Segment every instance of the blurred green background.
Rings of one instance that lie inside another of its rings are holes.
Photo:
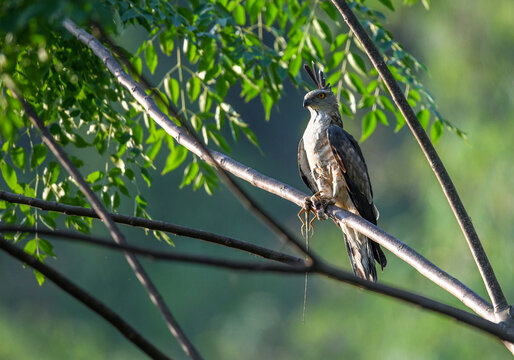
[[[208,359],[372,359],[431,359],[510,358],[510,354],[503,345],[491,337],[438,315],[320,277],[310,277],[305,324],[302,319],[304,277],[236,272],[191,265],[179,265],[142,260],[176,317],[201,353]],[[514,288],[512,284],[514,244],[510,237],[514,235],[514,168],[512,163],[514,151],[514,2],[507,0],[491,2],[455,1],[433,2],[429,12],[420,5],[409,8],[394,0],[397,12],[387,12],[386,26],[406,49],[427,65],[430,71],[423,81],[435,97],[443,115],[468,134],[468,144],[453,134],[445,132],[437,148],[467,208],[508,299],[514,300]],[[433,174],[407,128],[394,135],[392,127],[380,126],[362,146],[370,171],[377,205],[381,213],[379,225],[402,240],[485,297],[486,293],[460,230]],[[4,254],[0,254],[0,359],[139,359],[145,356],[101,319],[47,281],[40,289],[31,271]],[[185,357],[120,254],[87,246],[53,242],[58,259],[47,261],[115,309],[161,349],[179,359]],[[154,185],[145,191],[150,213],[158,219],[219,233],[280,250],[287,250],[222,187],[209,197],[202,191],[178,190],[182,173],[181,169],[163,176],[154,173]],[[303,93],[285,83],[286,93],[267,124],[259,103],[245,104],[238,96],[239,88],[231,91],[236,108],[251,125],[259,138],[262,153],[244,141],[233,145],[232,157],[260,171],[305,191],[297,172],[296,148],[310,115],[301,106]],[[378,281],[421,293],[460,307],[460,302],[432,284],[403,262],[388,254],[389,265]],[[343,236],[331,222],[317,223],[311,246],[332,262],[349,269]],[[300,237],[297,206],[243,184],[260,203]],[[195,240],[173,237],[177,251],[248,258],[235,252]],[[132,242],[163,249],[167,247],[141,231],[126,227],[122,230]],[[119,41],[133,50],[145,35],[130,29]],[[345,127],[358,138],[360,134],[360,119],[345,118]],[[97,233],[105,234],[102,224],[96,223]],[[131,205],[127,203],[124,212],[131,214]]]

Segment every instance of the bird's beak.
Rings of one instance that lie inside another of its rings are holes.
[[[312,103],[312,100],[309,98],[305,98],[307,99],[304,99],[303,103],[303,107],[306,108]]]

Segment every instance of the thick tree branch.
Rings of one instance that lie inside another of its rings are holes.
[[[508,304],[469,216],[448,173],[431,142],[418,120],[413,110],[408,103],[400,87],[394,78],[379,52],[352,11],[348,6],[345,0],[331,0],[339,11],[344,20],[361,44],[386,85],[395,103],[403,115],[408,125],[426,157],[439,182],[466,239],[479,270],[499,321],[505,320],[509,315],[509,308]]]
[[[165,222],[118,214],[108,213],[115,222],[151,230],[163,231],[180,236],[193,238],[237,249],[271,260],[293,265],[303,264],[304,260],[300,258],[232,238],[205,231],[190,228]],[[33,198],[2,191],[0,189],[0,199],[12,203],[24,204],[32,207],[36,207],[48,211],[53,211],[71,215],[81,216],[93,218],[98,218],[98,215],[91,209]]]
[[[118,244],[126,244],[125,238],[109,215],[106,209],[89,187],[87,183],[45,126],[34,110],[16,90],[13,84],[6,83],[14,97],[21,103],[27,115],[32,123],[40,132],[44,142],[50,150],[75,181],[95,211],[106,226],[114,240]],[[136,276],[146,289],[152,301],[161,313],[170,331],[178,341],[184,352],[193,359],[201,359],[200,355],[182,330],[180,326],[166,305],[162,297],[146,272],[137,259],[131,253],[127,252],[125,254],[127,261],[133,270]]]
[[[87,292],[49,266],[42,263],[34,257],[26,253],[0,236],[0,248],[21,262],[37,270],[54,283],[65,292],[72,296],[96,313],[102,317],[113,326],[131,342],[153,359],[170,359],[147,340],[122,318],[116,313],[104,304]]]
[[[484,317],[491,320],[492,313],[490,304],[477,294],[456,279],[443,271],[402,242],[394,237],[363,219],[342,209],[331,207],[331,215],[348,225],[357,228],[369,237],[414,267],[422,274],[453,295],[474,311]],[[160,110],[151,97],[147,95],[141,88],[123,69],[101,43],[92,36],[69,20],[64,23],[66,29],[92,50],[102,61],[119,82],[126,88],[143,107],[148,115],[179,143],[205,161],[213,163],[194,139],[190,138],[184,130],[177,126]],[[302,208],[307,195],[290,186],[262,174],[249,167],[242,164],[219,152],[209,150],[212,157],[225,170],[261,189],[279,196],[296,204]]]
[[[252,213],[277,235],[281,240],[290,244],[303,254],[307,256],[307,261],[313,261],[317,256],[311,251],[309,252],[303,244],[284,227],[265,211],[258,203],[254,201],[244,189],[236,183],[225,169],[219,164],[206,147],[199,139],[171,102],[161,92],[157,92],[147,79],[143,75],[139,75],[140,82],[145,89],[150,90],[152,96],[163,104],[168,109],[168,113],[179,122],[183,130],[196,144],[202,154],[206,159],[205,161],[212,165],[217,171],[219,177],[244,207]],[[93,28],[111,48],[113,52],[117,55],[126,67],[135,73],[134,67],[117,45],[110,40],[99,25],[94,23]],[[74,24],[67,19],[63,24],[69,32]],[[96,40],[94,37],[88,34],[91,37]]]
[[[266,263],[255,263],[223,259],[218,259],[202,256],[167,253],[144,249],[126,244],[121,245],[92,236],[66,231],[43,229],[45,230],[16,226],[0,226],[0,232],[8,232],[15,231],[37,233],[41,235],[48,235],[58,239],[77,240],[121,251],[129,251],[134,254],[141,255],[157,259],[191,263],[245,271],[262,272],[269,272],[285,274],[296,274],[313,273],[329,277],[335,280],[372,291],[376,293],[407,302],[438,313],[443,314],[505,340],[514,340],[514,335],[496,324],[464,311],[417,294],[387,285],[374,283],[357,277],[351,273],[333,267],[317,261],[312,265],[291,266]]]

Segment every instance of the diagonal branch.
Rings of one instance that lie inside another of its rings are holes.
[[[494,311],[501,321],[508,317],[509,307],[505,297],[469,216],[446,169],[412,109],[408,103],[400,87],[391,73],[379,52],[352,11],[344,0],[332,0],[332,2],[339,11],[344,20],[359,41],[387,87],[395,103],[405,118],[408,125],[426,157],[439,182],[466,239],[479,270],[488,293],[494,307]]]
[[[217,171],[219,176],[226,186],[235,196],[244,207],[252,213],[277,235],[280,239],[291,244],[297,250],[306,255],[308,261],[314,261],[316,256],[313,252],[309,252],[303,244],[284,227],[280,224],[261,207],[258,203],[254,201],[242,187],[238,185],[218,162],[213,157],[207,148],[199,139],[172,104],[161,92],[157,92],[147,79],[142,75],[140,75],[140,81],[144,88],[150,91],[152,96],[163,104],[168,110],[172,117],[178,121],[186,134],[190,138],[195,142],[208,163],[212,165]],[[93,23],[93,31],[97,31],[104,41],[108,43],[112,50],[121,60],[125,66],[135,72],[134,66],[130,62],[118,46],[112,42],[97,23]],[[63,24],[69,32],[80,30],[71,20],[65,20]],[[86,34],[96,41],[96,38],[86,33]]]
[[[126,241],[123,235],[119,230],[107,211],[90,188],[79,172],[45,126],[34,110],[16,90],[13,83],[6,81],[6,85],[12,94],[22,105],[28,117],[33,124],[41,133],[44,142],[63,166],[70,174],[93,208],[108,229],[115,242],[119,244],[125,244]],[[200,355],[182,330],[180,326],[166,305],[162,297],[146,272],[137,259],[131,254],[127,252],[125,254],[127,261],[133,270],[136,276],[146,289],[152,301],[161,313],[169,329],[178,341],[184,352],[193,359],[201,359]]]
[[[87,292],[52,268],[42,263],[32,256],[26,253],[0,236],[0,249],[6,252],[13,257],[35,269],[41,273],[47,278],[53,282],[65,292],[69,294],[106,320],[130,341],[138,347],[149,356],[154,359],[170,359],[148,341],[116,313],[111,309]]]
[[[0,233],[5,232],[12,232],[31,233],[50,236],[56,239],[88,243],[111,249],[124,251],[158,260],[164,260],[205,265],[236,270],[267,272],[283,272],[304,273],[311,270],[310,266],[305,265],[301,262],[293,265],[287,265],[268,262],[250,262],[241,260],[223,259],[199,255],[182,254],[173,252],[166,252],[143,248],[138,246],[130,245],[128,243],[118,244],[99,237],[63,230],[38,229],[22,226],[18,226],[0,225]]]
[[[195,154],[201,159],[212,164],[211,157],[225,170],[261,189],[279,196],[296,204],[302,208],[307,195],[292,187],[260,173],[253,169],[236,161],[225,155],[209,149],[210,157],[205,154],[202,147],[181,128],[176,125],[160,110],[151,97],[146,95],[144,91],[123,69],[99,41],[91,35],[77,26],[70,20],[66,20],[64,24],[66,29],[92,50],[102,61],[115,77],[132,95],[142,106],[148,115],[179,143]],[[466,286],[436,266],[402,242],[389,234],[363,219],[342,209],[332,207],[331,211],[335,217],[349,226],[361,229],[363,233],[411,265],[422,274],[447,291],[455,296],[471,309],[485,318],[491,319],[492,315],[491,305],[481,297]]]
[[[190,228],[165,222],[118,214],[108,213],[115,222],[151,230],[163,231],[177,235],[198,239],[232,248],[238,249],[264,258],[292,265],[305,263],[303,259],[287,254],[269,249],[236,239],[200,230]],[[59,212],[69,215],[73,215],[94,218],[98,218],[98,215],[91,209],[70,205],[47,201],[39,199],[11,193],[0,190],[0,200],[4,200],[12,203],[24,204],[32,207],[36,207],[43,210]]]
[[[224,259],[218,259],[202,256],[173,254],[154,251],[127,245],[120,245],[95,237],[69,231],[45,230],[15,226],[1,226],[0,232],[20,231],[50,235],[56,238],[84,241],[117,250],[128,251],[135,254],[153,257],[157,259],[168,260],[227,268],[237,270],[259,272],[268,272],[295,275],[296,274],[313,273],[328,277],[338,281],[363,288],[376,293],[417,305],[425,309],[445,315],[505,340],[514,340],[514,334],[494,323],[462,310],[431,299],[415,293],[387,285],[368,281],[357,277],[353,274],[320,262],[315,262],[311,265],[290,266],[268,263],[254,263]],[[35,258],[31,261],[39,263]]]

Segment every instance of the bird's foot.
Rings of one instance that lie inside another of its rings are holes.
[[[327,213],[326,215],[326,210],[329,205],[331,205],[335,204],[335,200],[333,197],[329,197],[325,196],[323,192],[319,191],[320,192],[315,193],[310,199],[317,217],[320,220],[326,220],[328,217]]]
[[[312,201],[310,197],[306,197],[304,200],[304,206],[300,212],[299,211],[298,216],[299,218],[302,223],[301,230],[302,236],[304,236],[312,231],[312,234],[314,231],[313,222],[317,219],[317,214],[313,205]],[[311,221],[309,218],[311,211],[314,215],[314,216]],[[305,221],[303,217],[302,217],[305,213]]]

